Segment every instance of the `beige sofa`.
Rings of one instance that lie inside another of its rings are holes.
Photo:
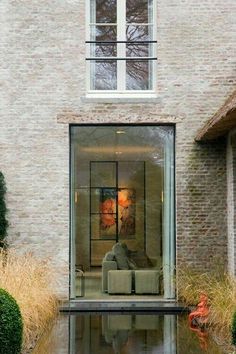
[[[149,267],[145,269],[139,269],[133,260],[129,257],[130,253],[125,243],[118,243],[113,246],[112,251],[107,253],[104,258],[102,262],[102,291],[111,294],[128,294],[132,293],[141,294],[159,294],[159,289],[160,271],[157,269]]]

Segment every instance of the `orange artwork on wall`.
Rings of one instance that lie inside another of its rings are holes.
[[[114,237],[117,232],[119,236],[123,238],[129,238],[135,236],[135,190],[126,188],[119,189],[117,193],[115,188],[102,188],[100,198],[100,234],[101,238],[106,237]]]

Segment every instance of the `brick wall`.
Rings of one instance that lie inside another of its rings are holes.
[[[231,274],[235,275],[236,269],[236,242],[235,238],[236,232],[236,216],[235,212],[236,208],[236,197],[235,199],[236,193],[236,131],[231,131],[228,137],[227,156],[227,175],[228,197],[227,201],[228,215],[227,219],[228,223],[228,268]]]
[[[5,175],[8,187],[8,202],[10,220],[9,239],[12,243],[33,249],[40,255],[51,255],[58,266],[65,266],[68,270],[69,254],[69,148],[68,123],[137,122],[176,123],[177,242],[177,263],[193,264],[200,269],[209,269],[214,262],[215,255],[225,262],[227,249],[226,242],[226,165],[224,140],[208,145],[194,144],[194,137],[197,131],[220,106],[235,87],[236,79],[235,61],[236,47],[236,0],[202,0],[197,2],[193,0],[159,0],[157,5],[158,39],[157,98],[145,103],[135,101],[113,100],[105,102],[91,101],[85,98],[85,0],[2,0],[0,4],[1,33],[0,50],[1,105],[0,120],[0,167]],[[64,276],[64,295],[67,296],[68,277]]]

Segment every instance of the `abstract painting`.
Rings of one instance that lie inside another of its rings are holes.
[[[119,232],[118,230],[120,240],[121,239],[134,238],[135,236],[135,204],[136,200],[135,191],[134,189],[123,188],[118,190],[118,210],[119,224],[118,223]]]
[[[116,239],[116,189],[112,188],[101,188],[100,193],[100,238],[112,238]]]
[[[116,239],[116,233],[118,234],[118,238],[120,239],[135,238],[135,203],[136,199],[135,194],[135,190],[128,188],[119,188],[117,193],[115,188],[101,188],[100,193],[100,238],[103,239]]]

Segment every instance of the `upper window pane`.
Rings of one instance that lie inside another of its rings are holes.
[[[148,23],[152,22],[152,0],[126,0],[126,19],[127,23]]]
[[[116,0],[92,0],[91,3],[91,20],[90,18],[91,23],[116,23],[117,21],[117,15],[116,17],[117,10],[116,6],[117,8]]]

